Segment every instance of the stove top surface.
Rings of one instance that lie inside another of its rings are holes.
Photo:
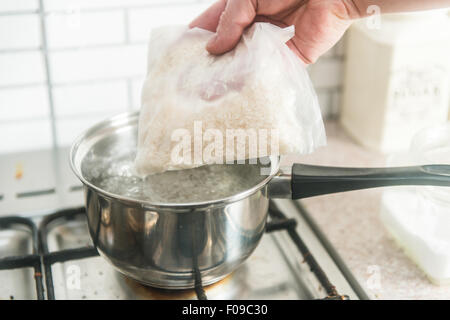
[[[59,211],[51,215],[39,216],[30,219],[18,217],[0,217],[0,274],[3,284],[0,288],[0,299],[194,299],[276,299],[287,300],[320,299],[357,299],[366,297],[355,283],[330,254],[308,220],[307,213],[299,203],[288,200],[280,200],[271,203],[270,219],[267,224],[266,233],[253,254],[235,271],[217,283],[204,287],[200,286],[190,290],[168,290],[152,288],[139,283],[119,273],[105,260],[100,256],[92,245],[83,208]],[[36,237],[39,231],[40,240]]]
[[[0,169],[0,252],[0,299],[278,299],[287,300],[310,299],[368,299],[366,295],[328,241],[299,202],[290,200],[276,200],[271,202],[272,209],[265,234],[255,251],[238,269],[217,283],[204,287],[200,286],[190,290],[167,290],[150,288],[120,274],[105,260],[99,256],[91,241],[88,231],[83,206],[82,187],[68,167],[68,149],[63,150],[12,155],[2,159]],[[68,210],[59,209],[76,207]]]

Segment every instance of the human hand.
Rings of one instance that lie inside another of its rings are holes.
[[[189,27],[199,27],[216,33],[209,41],[206,49],[212,54],[222,54],[234,48],[239,41],[244,29],[255,21],[269,22],[281,27],[295,25],[295,36],[286,44],[307,64],[314,63],[321,55],[327,51],[341,38],[345,31],[351,24],[352,20],[359,17],[358,10],[353,1],[346,0],[225,0],[219,0],[192,22]]]

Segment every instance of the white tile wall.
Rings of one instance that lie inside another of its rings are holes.
[[[38,8],[38,0],[1,0],[0,3],[0,13],[11,12],[20,11],[37,10]]]
[[[76,136],[93,124],[110,116],[128,110],[140,109],[140,95],[146,68],[147,41],[151,28],[167,24],[186,24],[203,11],[213,0],[44,0],[47,51],[41,49],[42,45],[39,4],[38,0],[0,0],[0,136],[13,138],[4,140],[0,145],[0,153],[52,146],[51,122],[52,118],[50,110],[54,108],[54,119],[56,127],[56,140],[59,145],[70,145]],[[344,51],[342,41],[309,70],[318,94],[323,115],[334,115],[338,112],[341,81],[341,66]],[[48,57],[52,97],[50,101],[46,85],[47,75],[44,57]]]
[[[198,1],[194,0],[45,0],[45,9],[50,11],[53,10],[72,10],[78,8],[82,10],[97,9],[114,8],[118,8],[138,6],[162,6],[187,3],[210,2],[212,0],[202,0]]]
[[[341,102],[341,91],[339,90],[334,90],[331,94],[330,110],[329,115],[332,117],[336,117],[339,115]]]
[[[152,28],[170,23],[175,24],[188,24],[195,18],[205,9],[209,6],[209,3],[195,3],[195,4],[175,6],[168,11],[166,7],[156,7],[145,9],[133,9],[129,11],[129,17],[130,35],[131,41],[148,41],[150,32]]]
[[[345,46],[345,37],[337,43],[337,44],[318,60],[315,64],[308,67],[308,71],[311,79],[316,89],[322,114],[324,118],[335,118],[339,116],[340,94],[343,78],[343,73],[342,75]]]
[[[335,88],[341,85],[342,79],[342,62],[340,58],[334,57],[323,57],[316,63],[308,67],[308,71],[310,76],[313,83],[316,88]]]
[[[31,120],[25,120],[13,121],[0,124],[0,137],[2,137],[0,144],[0,148],[1,152],[17,152],[25,150],[34,150],[51,148],[52,144],[51,127],[50,119],[35,119]]]
[[[41,43],[41,31],[39,17],[37,14],[24,14],[26,15],[14,16],[0,16],[0,49],[36,48],[37,50]]]
[[[7,121],[15,120],[39,118],[48,118],[50,111],[47,91],[47,87],[43,85],[36,86],[13,88],[0,90],[0,126]]]
[[[330,114],[331,96],[328,90],[316,90],[322,115],[325,116]]]
[[[83,13],[79,11],[72,11],[74,12],[52,13],[47,16],[48,42],[50,49],[54,48],[69,47],[80,47],[90,45],[115,44],[123,42],[125,38],[124,14],[120,11],[106,12],[93,12]]]
[[[55,109],[55,113],[58,118],[77,115],[102,114],[110,114],[111,112],[122,112],[128,110],[128,94],[126,81],[111,82],[89,84],[62,86],[56,86],[53,90],[53,94]]]
[[[139,76],[145,72],[146,66],[146,45],[125,45],[120,47],[106,48],[100,48],[81,50],[56,52],[50,53],[50,62],[52,78],[55,83],[65,83],[77,81]]]
[[[39,51],[32,51],[28,52],[1,53],[0,57],[0,86],[5,86],[35,83],[43,83],[46,78],[44,70],[44,63],[42,53]]]
[[[57,142],[59,146],[68,146],[72,144],[74,140],[86,130],[95,124],[108,118],[116,114],[115,112],[109,112],[109,113],[89,115],[88,117],[74,117],[59,119],[56,120],[56,124]]]

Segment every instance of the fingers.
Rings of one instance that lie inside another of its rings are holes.
[[[256,0],[228,0],[224,10],[220,17],[216,32],[216,34],[210,40],[207,45],[207,50],[212,54],[222,54],[234,48],[239,41],[244,29],[252,23],[256,15]]]
[[[218,0],[199,16],[190,23],[189,26],[191,28],[197,27],[208,30],[212,32],[216,32],[219,21],[220,16],[225,9],[226,4],[226,0]]]
[[[291,50],[293,52],[299,57],[304,66],[312,63],[314,63],[314,61],[312,61],[309,59],[304,55],[302,53],[293,40],[289,40],[286,44]]]

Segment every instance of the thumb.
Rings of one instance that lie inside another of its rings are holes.
[[[206,48],[211,54],[221,54],[231,50],[237,45],[244,30],[248,26],[252,23],[256,15],[256,0],[228,0],[225,9],[221,14],[216,33],[209,41]]]

